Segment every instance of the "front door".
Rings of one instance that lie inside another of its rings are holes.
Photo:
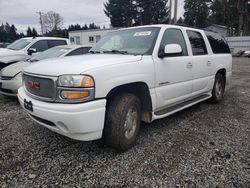
[[[192,65],[191,58],[188,53],[186,42],[185,38],[184,38],[182,30],[175,28],[168,28],[165,32],[162,39],[159,49],[159,51],[164,50],[166,44],[179,44],[182,48],[182,53],[174,56],[162,58],[158,57],[154,57],[156,81],[155,86],[156,84],[156,92],[157,98],[156,111],[160,110],[178,103],[182,102],[192,96]]]

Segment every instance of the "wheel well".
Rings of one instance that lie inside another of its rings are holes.
[[[221,74],[223,76],[225,84],[226,84],[226,69],[222,69],[218,70],[216,74]]]
[[[152,103],[149,89],[146,83],[142,82],[134,82],[136,83],[131,83],[118,86],[114,88],[110,91],[106,97],[107,99],[107,106],[108,106],[113,97],[120,93],[130,93],[135,95],[140,99],[142,106],[142,120],[146,122],[151,122],[152,120]]]

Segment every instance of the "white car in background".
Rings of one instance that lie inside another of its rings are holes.
[[[8,96],[15,96],[17,95],[17,91],[22,85],[22,69],[29,66],[35,62],[36,62],[48,59],[62,57],[69,56],[82,55],[88,53],[91,47],[90,46],[76,45],[63,45],[65,46],[60,46],[54,47],[48,50],[38,54],[26,61],[21,61],[10,65],[1,70],[0,75],[0,94],[2,94]]]
[[[29,58],[34,54],[37,53],[42,52],[56,46],[65,45],[66,45],[70,44],[68,39],[63,38],[47,37],[33,37],[35,38],[29,37],[28,37],[17,40],[5,48],[0,48],[0,70],[5,67],[11,64],[16,62],[25,60]]]

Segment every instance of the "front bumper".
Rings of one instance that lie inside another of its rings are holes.
[[[0,93],[7,96],[11,96],[15,97],[17,96],[17,92],[18,90],[22,85],[22,80],[16,80],[13,79],[9,80],[0,80]]]
[[[101,138],[104,126],[106,99],[96,100],[95,101],[78,104],[67,104],[51,103],[39,101],[29,97],[25,92],[22,86],[18,91],[18,98],[21,105],[28,113],[33,120],[47,128],[62,135],[66,136],[70,138],[83,141],[95,140]],[[24,108],[24,98],[27,101],[31,101],[33,105],[33,112],[29,111]]]

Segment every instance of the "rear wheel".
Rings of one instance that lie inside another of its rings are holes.
[[[107,108],[104,132],[104,140],[107,145],[118,150],[123,151],[130,149],[135,143],[139,130],[141,118],[141,103],[138,97],[132,94],[126,93],[122,93],[114,97],[110,103]]]
[[[220,73],[216,74],[215,79],[215,80],[212,92],[211,102],[216,103],[218,103],[222,101],[224,97],[225,87],[225,80],[223,76]]]

